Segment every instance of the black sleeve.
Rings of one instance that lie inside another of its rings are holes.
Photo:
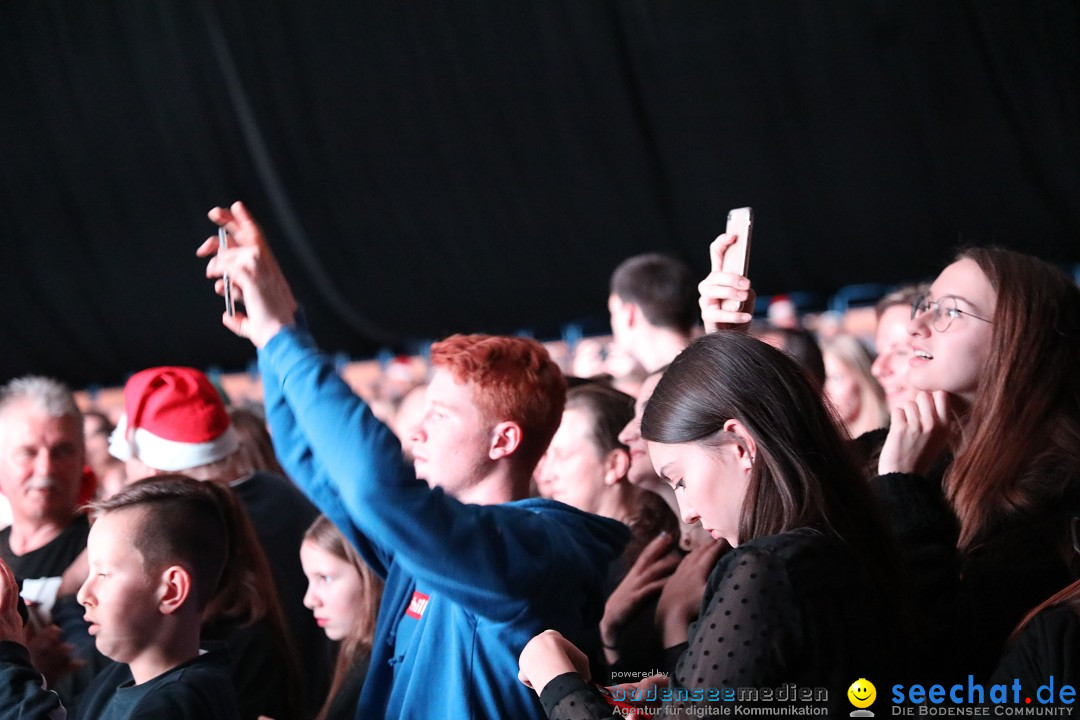
[[[577,673],[569,672],[552,679],[543,690],[540,699],[549,720],[588,720],[613,717],[614,708],[604,700],[595,689],[589,686]]]
[[[660,699],[679,697],[678,689],[718,689],[724,687],[767,687],[780,684],[789,679],[790,669],[797,661],[802,643],[801,614],[784,562],[772,553],[753,546],[731,552],[720,561],[709,580],[705,609],[699,620],[690,625],[688,644],[666,650],[669,658],[683,649],[670,680],[671,692]],[[576,674],[571,673],[552,680],[544,690],[541,700],[551,720],[582,720],[611,717],[613,709]],[[670,699],[664,703],[664,717],[690,717],[702,707],[701,698],[689,702]]]
[[[677,666],[680,659],[688,647],[688,643],[685,642],[678,645],[665,649],[663,657],[663,668],[669,677],[675,676]]]
[[[1067,527],[1068,512],[1053,506],[1000,521],[976,544],[962,552],[957,549],[958,523],[943,494],[940,483],[914,475],[896,473],[874,478],[871,483],[883,503],[892,528],[898,536],[912,582],[913,600],[925,622],[919,641],[924,672],[947,680],[961,679],[972,673],[979,682],[985,682],[1005,649],[1006,638],[1026,612],[1071,580],[1058,550],[1055,533]],[[1061,502],[1062,508],[1074,506],[1068,501]]]
[[[20,644],[8,641],[0,641],[0,717],[15,717],[21,720],[65,720],[67,713],[56,693],[46,689],[43,678],[31,664],[28,650]]]
[[[1040,686],[1048,685],[1052,676],[1057,688],[1069,685],[1075,688],[1080,682],[1080,616],[1073,608],[1065,606],[1047,608],[1032,619],[1003,658],[991,678],[991,683],[1011,686],[1014,680],[1019,680],[1025,697],[1035,698]],[[1054,701],[1060,700],[1060,695],[1054,695]]]
[[[955,548],[958,531],[957,521],[946,500],[939,481],[931,480],[919,475],[907,473],[890,473],[871,478],[870,484],[880,502],[894,532],[905,546],[932,547],[938,551]]]
[[[954,641],[945,639],[964,635],[956,624],[957,609],[960,605],[959,588],[960,567],[957,549],[958,523],[944,496],[940,482],[909,473],[892,473],[871,478],[870,484],[880,502],[891,529],[897,539],[909,585],[912,606],[918,610],[919,624],[911,641],[917,657],[926,673],[951,678],[956,664],[952,659],[956,649]]]
[[[793,664],[802,636],[800,628],[801,613],[795,598],[784,562],[772,553],[748,546],[731,553],[718,564],[709,582],[712,589],[702,616],[689,627],[688,645],[677,665],[672,685],[688,688],[764,687],[780,683]]]

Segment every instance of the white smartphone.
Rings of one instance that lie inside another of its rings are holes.
[[[736,242],[726,248],[721,269],[724,272],[746,276],[748,272],[753,216],[752,207],[743,207],[730,210],[728,215],[725,233],[736,236]]]
[[[227,315],[232,318],[235,314],[235,307],[232,294],[231,280],[227,272],[223,275],[224,287],[224,298]],[[224,227],[218,227],[219,249],[224,249],[228,248],[228,234]]]

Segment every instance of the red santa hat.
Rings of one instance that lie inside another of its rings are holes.
[[[140,371],[129,379],[124,390],[125,410],[109,439],[109,453],[124,462],[133,457],[150,467],[161,471],[180,471],[214,462],[230,455],[239,447],[238,437],[232,426],[222,398],[204,374],[192,368],[180,367],[158,367]]]

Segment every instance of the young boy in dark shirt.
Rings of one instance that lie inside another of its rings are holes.
[[[133,681],[126,679],[125,668],[118,665],[103,672],[77,702],[71,720],[121,720],[150,717],[161,720],[235,720],[238,714],[224,651],[199,654],[200,617],[217,587],[227,556],[229,533],[216,486],[180,476],[161,476],[137,483],[94,507],[96,518],[88,539],[89,578],[77,594],[100,653],[129,667]],[[0,707],[21,709],[30,718],[58,718],[59,700],[45,690],[21,643],[16,590],[10,570],[0,562]]]

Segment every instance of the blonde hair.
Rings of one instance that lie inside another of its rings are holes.
[[[890,418],[883,389],[871,373],[872,358],[868,350],[856,339],[849,335],[838,335],[822,341],[821,345],[822,353],[830,355],[844,365],[852,374],[857,384],[860,400],[859,415],[849,423],[842,423],[853,438],[865,432],[887,426]]]

